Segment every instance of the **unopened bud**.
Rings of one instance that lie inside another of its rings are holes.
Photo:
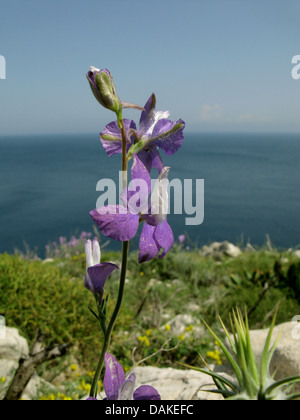
[[[91,66],[91,70],[87,74],[87,78],[90,84],[93,93],[95,97],[102,106],[116,113],[118,113],[122,105],[120,100],[116,93],[116,90],[111,73],[107,69],[101,70]]]

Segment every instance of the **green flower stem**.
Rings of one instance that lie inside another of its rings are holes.
[[[124,294],[126,276],[127,268],[129,245],[129,241],[127,241],[122,243],[122,263],[120,277],[119,290],[116,305],[109,324],[106,330],[104,337],[104,341],[101,354],[92,384],[90,393],[90,397],[96,398],[98,391],[98,382],[102,372],[104,364],[105,357],[105,353],[107,352],[110,345],[112,333],[119,313],[121,308]],[[127,150],[127,142],[124,124],[122,114],[121,112],[118,116],[118,122],[121,130],[122,136],[122,161],[123,183],[123,189],[127,189],[127,182],[128,162],[126,154]]]
[[[95,374],[91,388],[90,396],[96,398],[98,389],[98,383],[103,367],[104,363],[105,355],[109,347],[114,326],[118,315],[121,308],[124,292],[126,276],[128,255],[129,246],[129,242],[123,242],[122,257],[122,265],[120,279],[120,283],[118,297],[116,305],[111,319],[105,335],[104,340],[103,347]]]

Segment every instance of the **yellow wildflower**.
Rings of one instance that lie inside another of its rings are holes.
[[[56,400],[56,398],[54,394],[49,394],[51,395],[45,396],[40,397],[40,400],[43,401],[52,401]]]
[[[149,337],[143,336],[139,336],[138,339],[141,343],[143,343],[148,347],[150,346],[150,342],[148,338]]]
[[[91,387],[91,385],[89,384],[85,384],[87,383],[83,380],[82,380],[80,385],[79,385],[77,389],[83,391],[88,392],[86,393],[90,393]]]
[[[70,368],[73,372],[77,372],[78,370],[78,366],[76,364],[72,364],[71,363]]]
[[[194,328],[193,325],[189,325],[191,326],[185,328],[186,333],[187,332],[191,332],[193,329]]]
[[[164,326],[167,331],[169,331],[173,328],[168,324],[164,324],[166,325]]]
[[[0,382],[3,383],[7,382],[6,381],[6,378],[5,377],[1,377],[1,378]]]
[[[219,350],[214,350],[216,351],[208,351],[207,353],[207,357],[211,358],[211,359],[216,361],[218,365],[222,365],[221,354]]]

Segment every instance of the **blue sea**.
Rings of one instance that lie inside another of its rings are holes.
[[[205,219],[201,226],[185,226],[185,215],[172,215],[168,218],[176,236],[186,233],[192,243],[201,246],[210,242],[227,240],[237,243],[250,241],[254,245],[263,245],[267,233],[276,247],[284,248],[295,247],[300,244],[300,229],[299,225],[300,205],[299,183],[300,179],[300,135],[268,134],[186,134],[183,146],[177,154],[170,158],[164,157],[166,164],[172,166],[170,178],[205,179]],[[120,156],[108,158],[101,145],[97,134],[77,135],[18,136],[0,137],[0,252],[13,252],[15,248],[23,249],[25,241],[32,249],[37,247],[39,255],[43,256],[46,244],[55,241],[61,236],[69,237],[82,231],[92,231],[92,222],[89,213],[96,205],[100,193],[95,190],[98,180],[105,178],[117,179],[120,162]],[[117,246],[111,242],[110,247]]]

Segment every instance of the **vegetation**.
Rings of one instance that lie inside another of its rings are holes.
[[[289,321],[299,312],[300,294],[300,261],[291,253],[261,249],[254,252],[244,252],[236,259],[225,257],[221,260],[201,256],[198,250],[188,251],[178,244],[164,259],[138,265],[136,252],[130,254],[124,303],[113,337],[111,351],[128,370],[132,367],[133,362],[160,366],[179,367],[177,362],[191,365],[199,363],[198,353],[206,355],[208,363],[222,363],[220,352],[215,342],[200,322],[201,316],[221,336],[218,315],[222,318],[226,326],[230,326],[229,313],[238,306],[247,306],[250,328],[263,328],[271,325],[277,302],[280,306],[277,315],[277,324]],[[39,373],[54,383],[67,381],[62,395],[75,396],[86,393],[101,349],[100,334],[97,322],[88,309],[94,307],[93,297],[83,286],[85,271],[85,255],[77,251],[75,255],[60,257],[48,262],[26,259],[19,255],[0,255],[0,315],[4,316],[8,326],[18,328],[21,334],[32,343],[39,329],[47,335],[47,344],[73,343],[71,354],[67,359],[45,365]],[[112,309],[118,290],[118,272],[107,282],[106,291],[109,295],[108,311]],[[188,314],[193,321],[178,334],[175,330],[171,320],[179,314]],[[120,252],[103,252],[102,261],[120,263]]]

